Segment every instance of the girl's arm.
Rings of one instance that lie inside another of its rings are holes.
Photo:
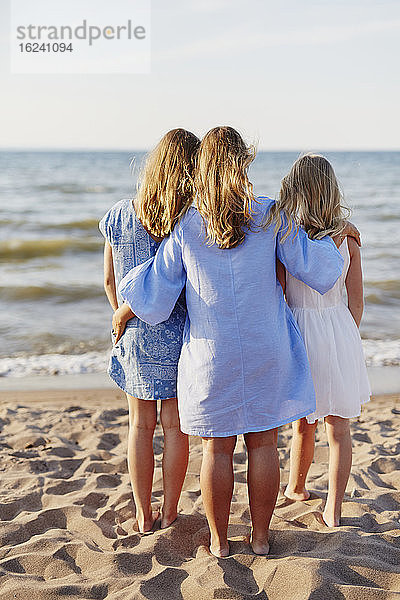
[[[112,319],[112,330],[115,337],[114,341],[115,345],[118,342],[125,330],[127,321],[136,316],[132,311],[129,306],[129,305],[124,302],[114,313]]]
[[[286,291],[286,272],[285,268],[279,259],[276,259],[276,270],[277,278],[282,288],[284,295]]]
[[[118,309],[118,304],[116,290],[114,270],[113,263],[113,259],[112,248],[109,242],[106,240],[104,248],[104,287],[106,295],[114,311]]]
[[[116,344],[124,332],[127,321],[135,316],[129,307],[125,303],[118,309],[118,304],[116,290],[113,262],[112,246],[106,240],[104,250],[104,288],[108,299],[114,311],[112,322],[112,326],[115,337],[114,341]]]
[[[345,282],[348,296],[348,307],[358,328],[360,324],[363,312],[363,285],[362,276],[361,255],[360,250],[354,238],[348,237],[347,241],[350,255],[350,264]]]

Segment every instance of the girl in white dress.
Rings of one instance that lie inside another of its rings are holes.
[[[279,199],[272,219],[279,221],[283,212],[287,217],[295,216],[307,232],[311,239],[318,239],[328,234],[334,237],[344,261],[343,272],[333,288],[322,295],[317,292],[285,271],[282,265],[278,265],[278,274],[288,302],[303,336],[310,364],[316,395],[316,412],[293,423],[293,436],[290,461],[290,478],[284,495],[294,500],[307,500],[310,495],[305,486],[307,476],[314,454],[315,431],[319,419],[324,419],[329,443],[329,489],[323,516],[326,525],[332,527],[340,525],[341,506],[352,464],[352,449],[349,419],[360,415],[361,405],[370,399],[370,390],[359,331],[359,327],[363,311],[363,292],[360,250],[355,240],[342,235],[344,224],[344,209],[338,184],[333,168],[323,156],[307,154],[296,161],[288,175],[283,179]]]

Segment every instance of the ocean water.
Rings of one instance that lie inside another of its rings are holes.
[[[135,193],[137,172],[144,155],[139,152],[0,152],[0,368],[0,376],[25,376],[35,374],[60,374],[104,371],[110,346],[109,335],[111,312],[103,291],[102,257],[103,240],[97,226],[99,220],[112,204],[124,197],[132,197]],[[352,220],[361,231],[365,294],[365,311],[361,329],[367,362],[371,365],[400,365],[400,152],[329,152],[325,155],[333,163],[347,202],[352,210]],[[257,193],[276,197],[281,179],[289,169],[297,153],[260,152],[251,168],[250,177]],[[130,169],[132,158],[136,167]]]

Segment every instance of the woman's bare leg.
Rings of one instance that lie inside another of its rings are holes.
[[[295,500],[307,500],[310,496],[305,485],[309,469],[313,460],[314,455],[315,433],[318,421],[310,425],[307,421],[305,417],[292,424],[292,442],[290,454],[290,469],[289,482],[284,493],[286,497]]]
[[[245,434],[244,436],[248,452],[248,490],[252,527],[251,545],[255,554],[268,554],[269,550],[268,536],[269,532],[269,527],[279,490],[280,474],[279,461],[277,449],[277,429]]]
[[[236,443],[236,436],[221,438],[203,438],[203,456],[200,477],[201,493],[211,535],[210,550],[215,556],[224,557],[229,555],[229,545],[227,536],[230,508],[234,484],[233,469],[233,454]]]
[[[151,530],[159,514],[152,512],[151,497],[154,468],[153,438],[157,417],[157,402],[144,400],[127,395],[129,410],[128,460],[128,467],[136,509],[136,518],[140,532],[147,532]]]
[[[329,446],[329,484],[327,500],[323,515],[324,520],[327,525],[333,528],[340,525],[341,508],[343,499],[351,469],[352,461],[352,446],[350,430],[350,423],[348,419],[330,415],[325,418],[326,427]]]
[[[164,528],[169,526],[177,517],[177,509],[180,496],[187,469],[189,452],[189,443],[188,436],[181,432],[177,403],[177,399],[172,399],[162,400],[160,417],[164,435],[164,448],[162,468],[163,470],[163,477],[164,499],[161,518],[161,527]]]

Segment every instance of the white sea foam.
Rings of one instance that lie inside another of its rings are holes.
[[[37,375],[67,375],[105,372],[108,364],[109,352],[89,352],[84,354],[75,355],[53,354],[36,355],[25,357],[12,357],[0,358],[0,377],[27,377]],[[367,366],[375,367],[386,366],[400,366],[400,340],[372,340],[368,339],[363,341],[364,350]]]
[[[0,358],[0,377],[23,377],[35,375],[58,375],[81,374],[101,372],[105,372],[107,368],[109,352],[90,352],[85,354],[75,355],[47,354],[24,357],[12,357]]]
[[[365,339],[363,342],[363,347],[367,366],[400,366],[400,340],[377,340]]]

